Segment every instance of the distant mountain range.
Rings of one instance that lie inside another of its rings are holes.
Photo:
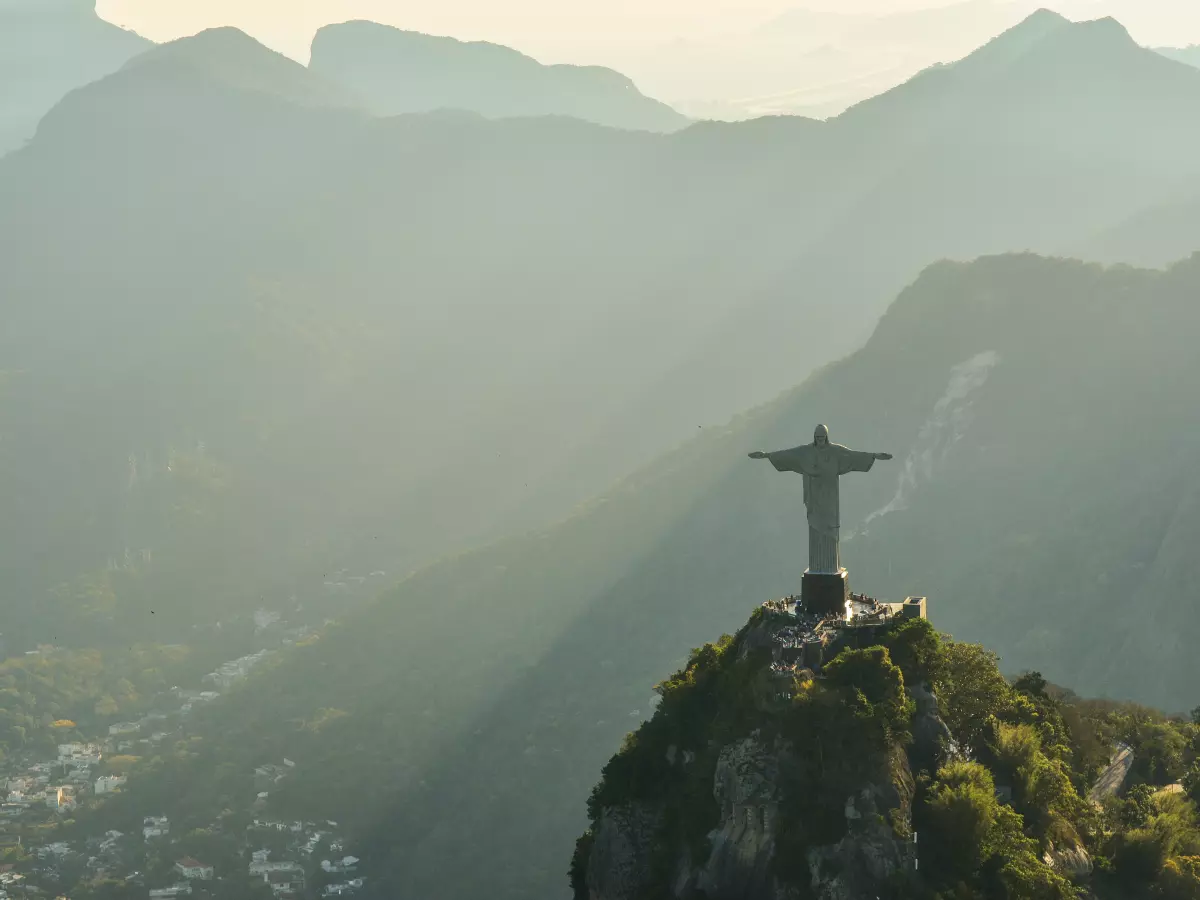
[[[359,107],[383,116],[450,108],[472,111],[490,118],[561,115],[621,128],[669,131],[684,127],[689,120],[662,103],[643,96],[629,79],[607,68],[563,65],[545,66],[509,48],[480,42],[470,44],[364,22],[350,22],[321,29],[314,40],[312,66],[326,79],[307,78],[304,102]],[[11,0],[0,5],[0,71],[5,87],[0,90],[0,156],[32,137],[40,118],[70,91],[109,75],[153,44],[96,16],[94,0]],[[303,79],[293,70],[302,67],[280,57],[267,81],[259,85],[246,79],[247,45],[252,42],[260,54],[264,48],[242,35],[242,41],[229,37],[229,55],[199,54],[213,78],[237,81],[243,89],[277,90],[286,82],[297,88]],[[186,48],[211,46],[210,39],[178,44]],[[159,54],[151,53],[137,64],[155,64]],[[176,49],[173,57],[196,52]],[[302,99],[284,89],[284,97]]]
[[[492,120],[451,111],[379,119],[356,107],[357,94],[227,28],[154,49],[111,76],[72,93],[44,118],[35,141],[0,163],[0,291],[9,301],[0,346],[5,362],[3,492],[14,510],[0,553],[12,587],[12,639],[123,640],[131,631],[165,638],[265,602],[326,603],[325,572],[348,563],[402,572],[447,552],[548,523],[691,434],[759,401],[860,344],[889,300],[931,260],[1030,247],[1048,252],[1082,244],[1200,177],[1200,72],[1137,47],[1114,22],[1076,24],[1042,13],[953,66],[940,67],[829,122],[780,118],[738,124],[702,123],[670,135],[613,129],[566,118]]]
[[[8,0],[0,5],[0,156],[31,137],[41,116],[70,91],[113,72],[129,59],[151,45],[149,41],[101,20],[95,13],[94,0]]]
[[[1183,48],[1169,48],[1165,47],[1155,48],[1157,52],[1167,57],[1193,66],[1200,67],[1200,45],[1191,45]]]
[[[621,128],[670,131],[684,127],[689,121],[666,105],[642,95],[628,78],[609,69],[594,66],[544,65],[510,48],[484,42],[465,43],[448,37],[437,37],[357,20],[320,29],[312,43],[311,70],[358,93],[372,112],[383,116],[448,109],[470,110],[489,118],[559,115]]]
[[[665,97],[690,114],[737,119],[766,115],[801,115],[819,118],[833,117],[855,103],[895,86],[931,65],[960,58],[1021,20],[1035,5],[1007,0],[966,0],[925,9],[901,9],[889,13],[835,12],[797,7],[745,31],[726,31],[708,38],[679,39],[654,48],[653,54],[632,54],[622,64],[655,95]]]
[[[1063,684],[1180,707],[1194,703],[1197,561],[1192,549],[1200,538],[1200,424],[1192,413],[1200,376],[1200,357],[1190,351],[1200,323],[1200,256],[1165,273],[1016,255],[933,265],[890,308],[866,346],[773,401],[689,442],[606,492],[563,524],[429,567],[212,712],[209,740],[192,763],[155,777],[189,783],[216,769],[239,771],[286,753],[301,773],[271,796],[279,816],[330,816],[351,827],[391,896],[553,896],[562,889],[562,851],[569,850],[593,776],[627,731],[650,712],[653,681],[714,632],[734,629],[759,598],[796,593],[805,563],[806,525],[800,480],[746,460],[746,452],[808,442],[815,422],[828,422],[835,441],[896,455],[867,474],[844,477],[843,555],[856,591],[928,595],[934,624],[961,639],[990,641],[1011,673],[1033,667]],[[336,710],[337,724],[320,733],[277,728],[272,722],[311,722]]]

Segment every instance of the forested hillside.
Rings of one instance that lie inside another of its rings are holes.
[[[179,640],[180,630],[292,601],[322,615],[339,589],[333,570],[404,572],[446,553],[548,523],[671,446],[766,398],[857,345],[893,295],[933,258],[1078,243],[1104,221],[1121,221],[1200,172],[1200,72],[1138,48],[1114,22],[1078,26],[1042,13],[971,55],[832,120],[768,119],[736,125],[698,124],[670,136],[616,130],[562,117],[488,121],[461,111],[372,119],[344,89],[227,28],[154,49],[110,77],[71,94],[42,121],[35,141],[0,163],[0,291],[8,303],[0,343],[0,486],[11,510],[0,551],[15,643]]]
[[[820,420],[847,446],[896,454],[866,475],[848,475],[843,486],[843,558],[856,591],[928,595],[937,626],[965,640],[988,639],[1010,672],[1036,667],[1060,684],[1181,709],[1194,705],[1196,627],[1192,621],[1200,488],[1193,466],[1200,443],[1200,425],[1191,411],[1200,365],[1191,348],[1199,318],[1200,257],[1161,272],[1016,255],[931,266],[890,308],[867,345],[774,401],[697,437],[617,486],[556,527],[452,559],[421,572],[209,713],[207,736],[184,769],[164,769],[157,797],[173,779],[239,772],[285,753],[302,773],[271,800],[283,814],[329,815],[354,825],[376,865],[387,865],[404,892],[457,896],[484,888],[514,897],[533,884],[553,890],[594,774],[625,731],[649,712],[655,679],[713,631],[734,629],[750,604],[798,591],[807,546],[800,479],[753,464],[745,453],[806,443]]]
[[[1080,897],[1188,897],[1200,890],[1196,855],[1200,850],[1200,734],[1194,717],[1165,717],[1148,709],[1080,698],[1030,671],[1008,682],[985,647],[946,639],[922,619],[894,622],[852,642],[816,674],[800,665],[793,673],[772,662],[772,645],[797,625],[796,617],[760,609],[739,632],[694,650],[686,665],[659,686],[662,702],[651,719],[627,737],[588,799],[590,826],[577,843],[569,877],[577,900],[617,895],[697,899],[709,896],[886,896],[904,900],[1005,896],[1045,900],[1076,900]]]

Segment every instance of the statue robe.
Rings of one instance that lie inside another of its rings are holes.
[[[835,574],[840,572],[840,499],[839,486],[840,476],[852,472],[868,472],[875,463],[875,454],[868,452],[854,451],[844,446],[830,443],[823,447],[811,444],[765,454],[777,471],[798,473],[804,476],[804,501],[806,505],[809,529],[809,572]]]

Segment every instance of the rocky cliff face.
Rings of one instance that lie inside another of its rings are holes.
[[[753,705],[737,719],[755,727],[730,735],[718,727],[694,733],[690,750],[674,742],[652,751],[650,744],[659,716],[610,765],[595,798],[610,800],[595,809],[593,829],[580,842],[572,869],[577,900],[632,900],[666,897],[689,900],[854,900],[876,897],[915,866],[911,827],[914,781],[909,760],[938,755],[948,733],[930,689],[916,685],[906,703],[909,730],[886,741],[837,742],[837,731],[862,718],[862,709],[839,708],[806,673],[784,687],[771,660],[771,632],[780,622],[765,617],[742,632],[725,652],[738,661],[725,666],[714,694],[734,700],[727,683],[737,678],[753,687],[739,699]],[[825,716],[806,718],[800,730],[791,731],[779,723],[808,703]],[[607,789],[641,783],[635,797],[614,799]],[[702,834],[685,835],[701,818],[708,827]],[[657,791],[638,779],[652,771]],[[706,710],[712,722],[720,722],[724,710]],[[669,719],[668,696],[658,714]],[[688,670],[688,684],[704,684]],[[796,699],[797,692],[814,694],[815,699]],[[882,704],[878,697],[866,704],[877,710]],[[639,751],[656,757],[638,759]]]
[[[707,855],[693,857],[685,847],[668,856],[668,897],[714,900],[810,900],[847,900],[876,895],[897,873],[913,867],[912,844],[908,834],[913,784],[903,755],[876,760],[879,774],[845,797],[841,811],[845,834],[835,842],[806,848],[802,859],[786,866],[777,866],[783,796],[780,771],[796,764],[791,748],[783,743],[767,745],[755,734],[720,749],[712,784],[713,798],[721,809],[717,825],[709,832]],[[632,900],[655,895],[662,879],[664,847],[659,843],[659,830],[665,816],[662,807],[634,804],[604,810],[587,859],[586,897],[590,900]],[[779,869],[795,869],[798,861],[807,869],[808,877],[790,877]],[[675,765],[687,764],[677,757]]]

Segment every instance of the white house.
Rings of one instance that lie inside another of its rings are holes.
[[[189,880],[211,880],[214,876],[214,868],[190,857],[186,857],[176,862],[175,869],[185,878]]]
[[[122,832],[114,830],[109,830],[106,834],[100,845],[100,851],[106,851],[112,849],[120,838],[124,836]]]
[[[264,881],[269,885],[276,896],[283,894],[289,894],[302,891],[305,885],[303,873],[298,866],[293,869],[285,871],[275,871],[267,873],[264,877]]]
[[[48,788],[45,797],[46,806],[56,811],[62,812],[74,807],[74,798],[67,788],[63,787],[56,787],[52,788]]]
[[[140,727],[139,723],[133,722],[122,722],[113,724],[109,726],[109,736],[115,736],[136,733],[139,731]]]
[[[325,887],[322,893],[323,896],[338,896],[355,892],[363,886],[364,882],[363,878],[357,878],[345,883],[331,884]]]
[[[95,794],[99,795],[109,793],[125,784],[128,779],[124,776],[102,776],[96,779],[94,790]]]
[[[79,767],[99,764],[102,757],[101,748],[94,744],[70,743],[58,745],[58,764],[74,767]]]
[[[153,889],[149,890],[149,896],[150,900],[168,900],[183,895],[189,895],[193,892],[190,883],[185,883],[187,882],[168,887]]]
[[[302,874],[303,870],[297,863],[285,860],[271,861],[264,859],[252,861],[249,865],[248,872],[251,877],[264,877],[271,873],[286,872],[294,872]]]
[[[143,831],[144,839],[146,840],[167,835],[170,831],[169,821],[167,817],[157,817],[152,816],[144,818],[143,826]]]

